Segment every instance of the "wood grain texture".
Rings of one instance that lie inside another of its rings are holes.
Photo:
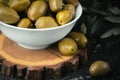
[[[35,50],[26,49],[22,47],[21,47],[17,44],[0,33],[0,72],[3,74],[8,75],[6,76],[17,77],[15,76],[23,78],[27,80],[35,80],[52,79],[50,78],[55,79],[63,75],[65,72],[76,71],[78,67],[80,60],[86,62],[87,58],[86,54],[87,56],[86,50],[80,50],[79,52],[79,56],[78,54],[76,55],[67,56],[61,55],[59,51],[56,46],[51,46],[45,49]]]

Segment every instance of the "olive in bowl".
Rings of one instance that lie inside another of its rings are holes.
[[[76,14],[74,19],[68,23],[64,25],[59,26],[51,28],[38,29],[34,29],[26,28],[26,29],[19,27],[15,27],[17,26],[7,24],[0,21],[0,29],[3,34],[7,37],[15,42],[21,46],[28,49],[41,49],[46,48],[52,44],[58,41],[66,36],[72,29],[77,21],[80,17],[82,13],[82,8],[80,4],[76,7]]]

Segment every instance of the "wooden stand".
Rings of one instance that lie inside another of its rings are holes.
[[[58,47],[52,47],[52,46],[48,48],[39,50],[31,50],[23,48],[18,45],[14,42],[7,38],[1,33],[0,34],[0,72],[3,74],[8,75],[6,76],[17,77],[15,76],[23,78],[27,80],[39,80],[48,79],[52,78],[53,79],[57,78],[61,76],[66,72],[75,71],[78,69],[79,62],[81,61],[86,62],[87,58],[87,55],[86,50],[80,50],[79,55],[77,54],[78,55],[65,56],[61,55],[57,48]]]

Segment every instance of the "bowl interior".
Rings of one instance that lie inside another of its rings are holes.
[[[49,30],[56,29],[67,26],[67,25],[71,24],[79,19],[82,14],[82,7],[80,3],[79,3],[77,7],[76,8],[76,14],[74,19],[70,22],[64,25],[58,27],[48,28],[38,29],[26,28],[27,29],[22,28],[12,25],[7,24],[0,21],[0,24],[7,26],[12,28],[24,30],[36,31],[41,30],[39,31],[45,30]],[[1,28],[1,25],[0,26]]]

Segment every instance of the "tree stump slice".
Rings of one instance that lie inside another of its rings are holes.
[[[62,76],[66,72],[72,71],[76,71],[78,68],[79,62],[82,61],[86,62],[87,60],[87,56],[86,49],[82,50],[79,51],[79,56],[78,54],[74,55],[68,56],[61,55],[59,51],[56,46],[51,46],[45,49],[35,50],[26,49],[20,46],[11,40],[6,37],[1,33],[0,34],[0,72],[5,75],[13,77],[17,77],[24,78],[26,80],[36,80],[51,79],[55,79]]]

